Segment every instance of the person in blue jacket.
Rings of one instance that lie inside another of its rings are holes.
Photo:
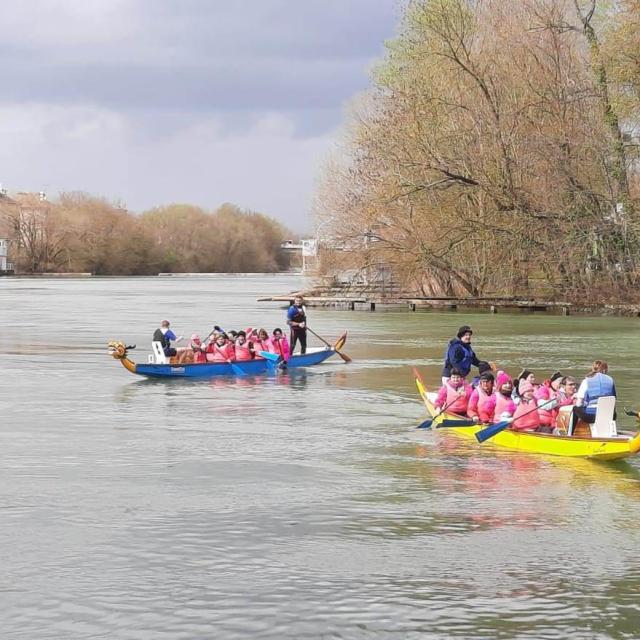
[[[170,324],[168,320],[162,320],[160,328],[156,329],[153,336],[153,340],[161,343],[164,354],[168,357],[172,357],[177,355],[177,350],[171,345],[171,341],[179,342],[184,338],[181,336],[177,338],[170,328]]]
[[[472,366],[478,367],[481,362],[476,355],[471,346],[471,340],[473,332],[470,326],[465,325],[460,327],[457,333],[457,337],[449,341],[445,354],[442,376],[443,385],[450,378],[452,368],[458,369],[465,378],[468,375]]]
[[[606,396],[612,396],[616,397],[616,391],[614,382],[611,376],[608,375],[608,364],[604,361],[596,360],[593,363],[590,371],[580,385],[575,395],[575,401],[574,414],[583,421],[589,424],[595,423],[597,404],[598,398]],[[617,418],[614,411],[614,419]]]

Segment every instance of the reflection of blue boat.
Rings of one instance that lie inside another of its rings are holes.
[[[132,349],[119,341],[109,342],[109,351],[114,358],[121,361],[122,365],[130,372],[139,375],[156,378],[209,378],[217,376],[252,375],[258,375],[277,370],[285,363],[276,362],[266,359],[258,359],[246,361],[235,361],[231,363],[188,363],[182,364],[160,363],[136,363],[128,358],[128,350]],[[346,341],[346,333],[341,336],[333,347],[310,349],[303,355],[291,355],[285,366],[290,369],[317,365],[328,359],[341,349]]]

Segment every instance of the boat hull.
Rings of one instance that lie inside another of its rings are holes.
[[[231,364],[226,362],[218,363],[153,364],[135,363],[127,359],[122,359],[123,366],[135,374],[152,378],[210,378],[220,376],[227,376],[246,375],[250,376],[264,374],[278,369],[278,365],[266,359],[260,359],[245,361],[235,361]],[[307,352],[303,355],[292,355],[287,363],[287,369],[292,369],[317,365],[325,361],[336,353],[334,349],[327,348]]]
[[[640,431],[632,437],[602,438],[587,438],[527,432],[517,432],[506,428],[491,438],[487,443],[500,447],[523,452],[557,456],[603,460],[617,460],[636,455],[640,450]],[[442,429],[457,435],[477,442],[475,434],[487,425],[480,424],[469,426],[441,426],[444,420],[450,421],[461,420],[460,416],[444,413],[435,417],[431,427]],[[427,391],[419,375],[416,372],[416,384],[429,415],[434,416],[436,411],[428,396]]]

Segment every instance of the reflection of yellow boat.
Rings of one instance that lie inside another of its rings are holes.
[[[616,460],[634,455],[640,451],[640,431],[632,436],[622,436],[611,438],[594,438],[556,435],[528,432],[516,432],[506,428],[491,438],[490,442],[498,446],[521,451],[568,457],[587,458],[601,460]],[[446,429],[458,435],[475,440],[475,434],[487,425],[480,424],[468,426],[447,426]],[[417,386],[428,413],[433,416],[437,413],[427,393],[427,390],[420,376],[416,370],[415,374]],[[432,427],[437,428],[445,420],[451,421],[460,420],[460,416],[443,413],[434,418]]]

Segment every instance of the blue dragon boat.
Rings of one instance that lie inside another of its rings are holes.
[[[153,356],[149,356],[149,363],[136,363],[129,358],[129,352],[136,346],[126,346],[124,342],[118,341],[111,341],[108,346],[110,355],[117,360],[131,373],[152,378],[210,378],[218,376],[254,376],[276,371],[281,368],[293,369],[317,365],[337,354],[346,361],[347,357],[340,353],[346,341],[346,332],[340,336],[333,346],[308,349],[304,355],[300,354],[292,355],[286,363],[281,359],[275,359],[262,358],[245,361],[192,363],[152,362]]]

